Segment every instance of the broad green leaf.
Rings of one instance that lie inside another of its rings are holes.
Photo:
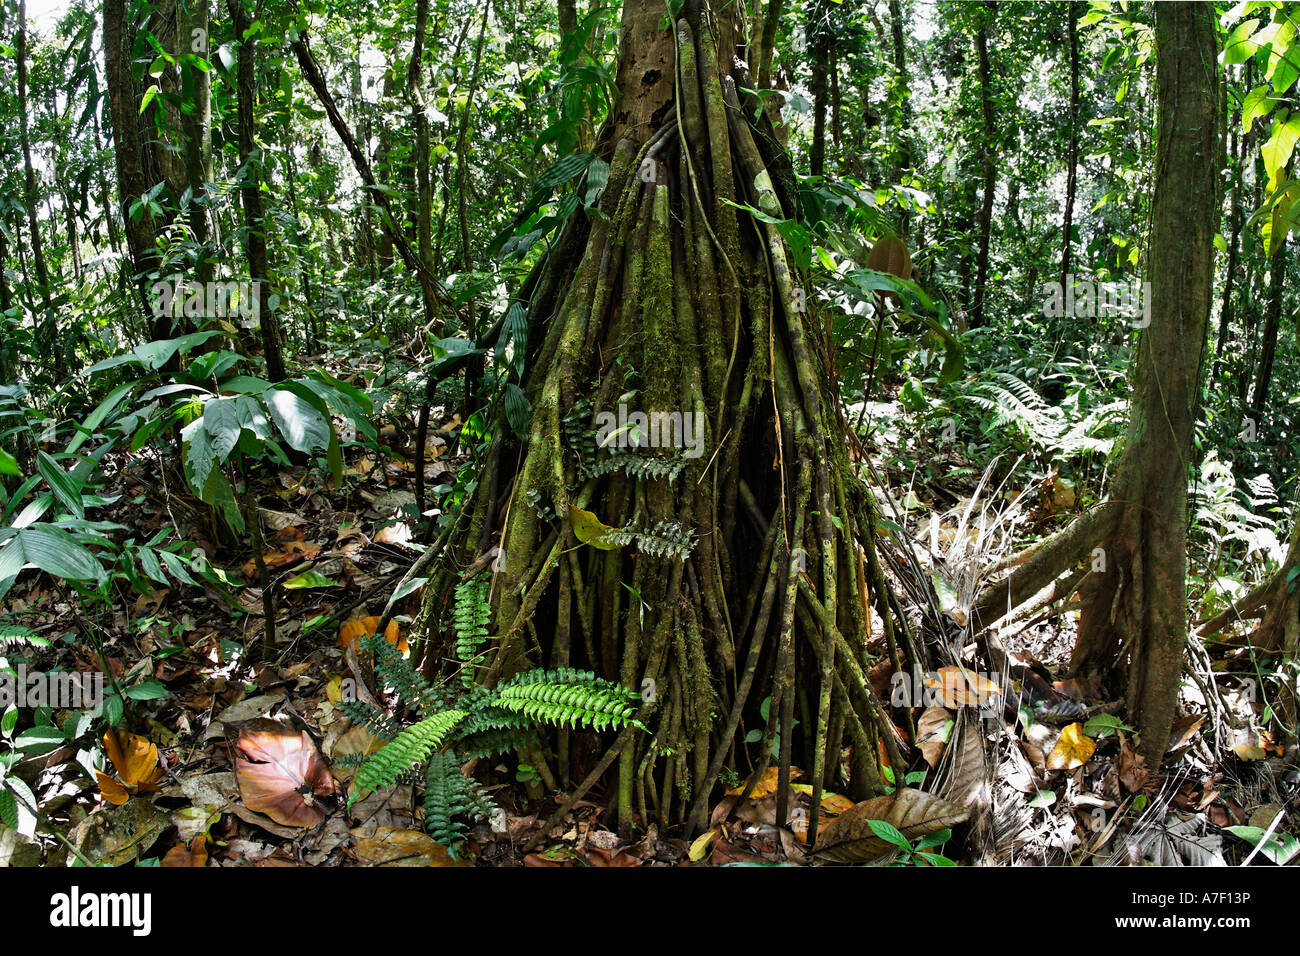
[[[1275,116],[1272,134],[1261,150],[1269,180],[1268,188],[1271,193],[1278,188],[1279,177],[1289,162],[1300,136],[1300,113],[1290,114],[1286,110]]]
[[[276,425],[292,448],[303,453],[328,446],[331,430],[329,423],[321,413],[298,394],[283,388],[276,388],[263,393],[262,397]]]
[[[1270,96],[1268,84],[1264,84],[1253,89],[1244,99],[1242,105],[1242,129],[1245,134],[1250,132],[1256,119],[1261,118],[1268,115],[1279,100]]]
[[[283,586],[287,589],[296,589],[330,587],[338,586],[337,582],[314,570],[309,569],[285,581]]]
[[[57,500],[77,518],[85,518],[85,513],[81,493],[81,489],[77,483],[50,455],[43,451],[37,451],[37,470],[50,487]]]

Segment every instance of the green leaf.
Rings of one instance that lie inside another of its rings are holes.
[[[116,408],[126,394],[135,386],[135,382],[126,382],[116,387],[109,394],[84,421],[78,428],[78,432],[71,440],[65,450],[69,454],[75,453],[80,447],[109,416]]]
[[[328,587],[336,587],[339,583],[314,570],[309,569],[285,581],[283,585],[286,589],[298,589]]]
[[[1288,833],[1276,831],[1261,845],[1266,830],[1258,827],[1240,825],[1225,827],[1226,830],[1255,846],[1260,846],[1259,852],[1279,866],[1285,865],[1300,852],[1300,840]]]
[[[2,449],[0,449],[0,475],[21,476],[22,472],[15,457]]]
[[[300,395],[282,388],[276,388],[262,394],[272,418],[290,446],[299,452],[308,452],[317,448],[327,448],[332,430],[325,416]]]
[[[568,181],[588,167],[595,158],[593,153],[579,153],[566,156],[558,160],[537,178],[536,185],[537,190],[546,190]]]
[[[1250,133],[1255,120],[1268,115],[1280,100],[1269,96],[1269,86],[1265,84],[1257,87],[1247,94],[1242,104],[1242,127],[1243,133]]]
[[[867,820],[868,825],[877,837],[906,850],[911,850],[911,845],[905,836],[893,825],[885,820]]]
[[[169,692],[161,682],[152,679],[141,682],[126,689],[125,696],[133,700],[142,701],[161,699],[169,697]]]
[[[81,489],[77,482],[65,471],[59,465],[50,455],[43,451],[37,451],[37,467],[40,474],[49,485],[57,500],[77,518],[85,518],[85,513],[81,495]]]
[[[1246,62],[1259,49],[1260,44],[1252,39],[1258,29],[1260,24],[1258,20],[1251,19],[1241,23],[1234,29],[1225,42],[1223,55],[1225,64],[1233,64]]]
[[[242,427],[238,406],[240,398],[217,398],[205,403],[202,419],[205,430],[211,438],[212,451],[220,461],[226,461],[238,443]]]
[[[508,383],[504,394],[505,415],[511,427],[520,438],[525,440],[528,436],[532,415],[532,406],[521,389],[513,383]]]
[[[1290,115],[1287,111],[1283,111],[1275,117],[1272,134],[1261,150],[1269,180],[1269,192],[1277,190],[1279,177],[1289,162],[1297,142],[1300,138],[1300,113]]]
[[[63,529],[44,524],[25,527],[0,550],[0,581],[29,563],[49,574],[72,581],[101,581],[104,577],[103,569],[93,553],[77,542]]]

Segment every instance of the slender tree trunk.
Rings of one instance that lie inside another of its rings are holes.
[[[1213,238],[1219,213],[1219,176],[1210,160],[1218,151],[1218,54],[1213,7],[1208,3],[1168,3],[1155,7],[1157,64],[1158,133],[1151,245],[1151,323],[1139,341],[1128,433],[1111,496],[1124,509],[1099,556],[1104,565],[1089,575],[1082,588],[1084,609],[1072,663],[1077,675],[1122,680],[1127,704],[1141,736],[1141,750],[1153,768],[1163,755],[1176,707],[1187,632],[1185,583],[1188,485],[1213,276]]]
[[[1280,324],[1286,262],[1287,237],[1284,235],[1269,260],[1269,275],[1268,298],[1262,335],[1261,349],[1250,406],[1258,426],[1262,424],[1267,405]]]
[[[266,241],[266,226],[260,188],[263,166],[263,158],[255,143],[256,78],[254,52],[256,39],[246,35],[252,23],[239,0],[227,0],[239,47],[237,70],[238,122],[241,185],[241,199],[244,213],[245,247],[250,277],[256,285],[259,306],[258,319],[267,375],[271,382],[282,382],[287,376],[283,352],[283,341],[276,310],[270,307],[270,288]]]
[[[1240,140],[1236,124],[1232,124],[1231,149],[1232,164],[1227,174],[1233,177],[1229,222],[1230,236],[1215,353],[1212,381],[1219,382],[1224,355],[1228,344],[1234,309],[1234,296],[1242,225],[1241,206],[1241,178],[1244,171],[1241,163]]]
[[[44,315],[38,327],[43,348],[52,355],[55,372],[61,378],[65,368],[65,353],[59,339],[57,318],[50,298],[51,288],[37,215],[39,196],[32,161],[28,117],[26,13],[26,0],[18,0],[18,28],[15,43],[16,50],[19,124],[24,171],[24,205],[26,209],[31,240],[32,259],[40,289],[40,294]]]
[[[1070,131],[1067,158],[1067,182],[1062,231],[1062,245],[1060,275],[1060,289],[1066,290],[1071,266],[1073,216],[1077,185],[1078,158],[1079,108],[1079,43],[1077,27],[1078,15],[1076,0],[1070,0],[1067,13],[1069,40],[1070,78],[1071,83],[1070,98]]]
[[[996,190],[996,154],[992,80],[988,44],[989,31],[995,21],[997,10],[996,3],[986,1],[976,34],[976,47],[980,85],[983,128],[980,147],[982,168],[982,200],[977,220],[978,242],[970,326],[975,327],[983,326],[986,295],[993,209]]]

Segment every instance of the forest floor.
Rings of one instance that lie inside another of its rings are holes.
[[[471,829],[458,860],[422,832],[416,792],[408,784],[368,795],[346,809],[343,797],[351,772],[341,757],[369,752],[376,740],[336,709],[347,680],[365,684],[367,666],[355,652],[355,637],[374,621],[418,552],[412,540],[414,467],[400,427],[383,430],[386,453],[352,446],[342,489],[302,467],[285,469],[256,487],[276,616],[275,642],[266,653],[259,573],[248,546],[220,548],[205,527],[205,509],[148,454],[116,453],[117,502],[106,513],[143,540],[172,523],[223,567],[234,587],[161,582],[105,621],[86,622],[77,596],[42,577],[26,576],[9,596],[9,611],[23,614],[48,645],[33,658],[42,669],[106,670],[130,702],[124,719],[102,740],[109,760],[97,769],[79,714],[54,711],[39,726],[15,728],[19,741],[42,743],[17,769],[35,794],[42,817],[30,842],[7,829],[0,843],[0,865],[70,865],[83,858],[111,864],[258,866],[415,865],[615,866],[808,863],[804,838],[812,789],[796,767],[792,788],[793,826],[777,827],[775,767],[741,801],[738,789],[716,806],[708,831],[693,841],[652,828],[634,843],[619,840],[597,790],[545,834],[537,833],[555,806],[553,798],[530,799],[526,785],[502,785],[495,795],[506,812]],[[1058,675],[1065,671],[1075,613],[1054,608],[1006,636],[1007,673],[965,678],[955,666],[925,676],[924,700],[891,711],[907,766],[890,771],[923,788],[953,773],[954,762],[979,768],[968,796],[978,812],[948,843],[929,850],[959,863],[1215,864],[1243,861],[1262,842],[1259,857],[1285,863],[1300,847],[1279,824],[1292,807],[1300,782],[1292,757],[1257,730],[1251,702],[1239,693],[1187,699],[1163,770],[1144,767],[1116,710]],[[925,540],[949,543],[964,531],[957,516],[978,492],[977,477],[911,487],[912,476],[892,474],[918,560],[926,570],[943,566]],[[429,487],[452,480],[459,464],[436,437],[424,466]],[[1235,665],[1231,643],[1193,660],[1215,688]],[[417,592],[403,599],[389,637],[403,647],[420,600]],[[879,647],[883,663],[870,674],[881,700],[892,699],[897,678]],[[854,806],[844,795],[822,797],[822,825]],[[1038,498],[1022,517],[1031,524],[1050,518]],[[972,472],[969,462],[937,462],[937,473]],[[81,635],[99,635],[99,661]],[[929,518],[923,500],[951,510]],[[894,862],[927,863],[905,851]],[[908,721],[917,727],[917,746],[908,743]]]

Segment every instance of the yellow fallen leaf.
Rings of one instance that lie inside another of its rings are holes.
[[[155,785],[165,774],[160,766],[157,746],[145,737],[134,734],[109,730],[104,734],[103,741],[106,753],[127,791],[142,793],[151,792],[157,789]]]
[[[776,792],[778,784],[779,768],[771,765],[755,785],[749,796],[753,800],[759,800]],[[793,780],[803,775],[803,771],[793,765],[790,769],[790,779]],[[727,791],[728,795],[738,796],[744,792],[745,785],[743,784],[737,788]]]
[[[850,799],[839,794],[828,792],[822,792],[821,807],[823,813],[834,815],[844,812],[854,806],[854,802]],[[791,790],[811,796],[813,788],[811,784],[797,784],[791,783]]]
[[[1081,766],[1089,760],[1095,751],[1095,742],[1083,733],[1082,723],[1073,723],[1064,728],[1053,750],[1048,758],[1046,766],[1050,770],[1070,770]]]
[[[712,841],[717,834],[717,830],[709,830],[702,834],[694,840],[689,849],[688,853],[688,857],[691,862],[698,862],[704,858]]]
[[[578,541],[600,550],[612,550],[620,546],[607,540],[606,535],[610,532],[619,530],[606,525],[593,513],[576,507],[570,504],[569,509],[571,526]]]

